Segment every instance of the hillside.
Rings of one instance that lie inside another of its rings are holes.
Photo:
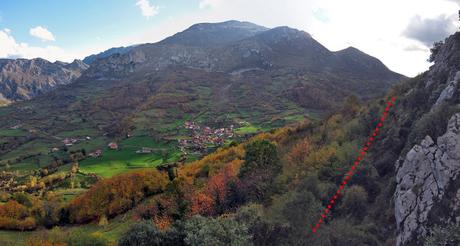
[[[58,62],[52,63],[40,58],[30,60],[24,59],[0,59],[0,106],[8,104],[13,102],[27,100],[51,90],[58,85],[65,85],[70,83],[77,79],[88,66],[81,61],[77,60],[71,63]]]

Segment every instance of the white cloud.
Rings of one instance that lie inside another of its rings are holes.
[[[65,61],[72,61],[76,57],[77,53],[68,52],[57,46],[50,45],[43,47],[30,46],[26,43],[20,42],[22,43],[17,42],[11,34],[11,30],[4,28],[6,29],[0,30],[0,58],[25,58],[29,59],[38,57],[46,59],[52,61],[60,60]]]
[[[158,14],[159,8],[158,6],[150,5],[152,4],[148,1],[150,0],[138,0],[136,3],[136,4],[140,9],[142,13],[142,15],[148,19],[149,18],[154,16]]]
[[[29,31],[29,34],[42,40],[43,41],[55,41],[55,39],[54,35],[50,31],[45,28],[41,26],[37,26],[33,28],[32,27]]]
[[[218,5],[220,1],[221,0],[201,0],[199,3],[199,7],[200,9],[209,8],[207,7],[211,8]]]

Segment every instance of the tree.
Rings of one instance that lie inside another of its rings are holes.
[[[229,218],[208,218],[197,215],[199,216],[192,217],[185,225],[186,236],[185,241],[188,245],[195,246],[209,246],[232,245],[250,245],[250,237],[247,226]]]
[[[428,61],[430,62],[434,62],[436,58],[437,55],[441,49],[444,44],[444,42],[443,41],[439,41],[434,43],[432,48],[430,49],[431,53],[429,58]]]
[[[269,193],[273,192],[275,187],[274,180],[277,175],[281,172],[282,166],[279,160],[277,149],[273,143],[265,140],[258,140],[246,145],[246,152],[243,165],[240,170],[239,175],[241,182],[242,191],[248,201],[262,201],[269,197]]]
[[[289,245],[308,245],[308,239],[307,237],[309,234],[313,225],[316,224],[318,217],[322,210],[322,208],[319,201],[315,199],[312,193],[308,191],[302,190],[303,191],[294,192],[281,199],[284,204],[281,209],[280,213],[284,219],[288,222],[290,226],[290,230],[289,235],[287,239]]]
[[[100,181],[93,186],[86,192],[76,198],[68,205],[69,217],[70,221],[74,223],[82,223],[94,220],[99,219],[103,216],[111,217],[124,212],[128,210],[137,204],[147,196],[163,192],[168,182],[167,176],[157,170],[141,170],[123,174],[107,179]]]
[[[272,143],[266,140],[258,140],[248,144],[245,148],[246,152],[244,159],[244,163],[240,171],[239,176],[243,177],[252,171],[260,169],[267,169],[273,172],[279,172],[282,167],[280,164],[277,150],[275,144]]]
[[[273,223],[269,222],[264,219],[263,209],[262,205],[256,204],[250,204],[239,209],[235,216],[235,220],[242,223],[248,227],[248,231],[252,238],[252,244],[257,246],[276,245],[282,245],[288,235],[288,227],[279,223]]]
[[[352,215],[357,218],[361,218],[365,215],[365,211],[367,207],[367,203],[368,197],[366,190],[362,187],[357,185],[352,185],[349,189],[345,191],[342,204],[341,204],[340,208],[341,212],[348,215],[348,214]]]
[[[145,221],[143,222],[134,224],[130,228],[120,239],[118,242],[118,246],[150,246],[161,245],[162,240],[162,236],[160,231],[151,223]]]

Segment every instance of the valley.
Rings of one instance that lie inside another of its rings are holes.
[[[306,32],[285,26],[269,28],[247,22],[227,21],[218,23],[199,23],[158,42],[110,49],[83,59],[84,71],[69,81],[0,107],[0,245],[134,245],[138,242],[153,242],[157,245],[420,245],[436,238],[436,228],[459,228],[453,223],[442,223],[458,218],[458,206],[445,200],[453,200],[459,187],[455,180],[459,141],[459,69],[460,34],[456,33],[432,50],[433,67],[412,79],[388,69],[380,60],[352,47],[332,52]],[[391,97],[398,106],[384,115],[387,121],[364,159],[338,199],[330,204],[330,198],[342,184],[344,176],[378,121]],[[441,179],[446,190],[428,183],[432,176]],[[321,229],[313,236],[310,231],[321,213]],[[423,213],[411,209],[416,205]],[[419,178],[409,179],[406,173]]]

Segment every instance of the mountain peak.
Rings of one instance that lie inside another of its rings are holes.
[[[297,34],[301,33],[309,37],[311,37],[312,36],[308,33],[304,31],[299,30],[295,28],[292,28],[288,26],[279,26],[272,29],[270,31],[277,32],[288,34]]]
[[[162,44],[173,44],[195,46],[205,47],[222,45],[244,39],[250,37],[269,29],[249,22],[244,22],[233,20],[229,21],[214,23],[201,23],[195,24],[182,32],[176,34],[160,42]]]

